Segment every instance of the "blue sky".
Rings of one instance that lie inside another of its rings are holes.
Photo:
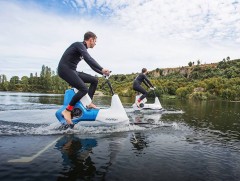
[[[239,58],[240,28],[240,2],[236,0],[220,0],[216,1],[202,0],[196,0],[191,2],[186,0],[135,0],[133,1],[125,0],[12,0],[2,0],[0,3],[0,60],[1,64],[0,69],[0,74],[6,74],[8,79],[13,75],[22,76],[37,72],[39,73],[43,64],[52,68],[52,70],[56,70],[58,63],[65,49],[72,43],[76,41],[82,41],[84,33],[89,30],[94,32],[98,35],[97,46],[88,51],[92,56],[100,65],[113,71],[114,74],[138,72],[144,67],[150,70],[161,68],[187,66],[189,61],[195,61],[200,60],[201,64],[208,63],[212,63],[220,61],[228,56],[232,59]],[[80,62],[77,69],[95,75],[96,73],[90,69],[86,63]]]

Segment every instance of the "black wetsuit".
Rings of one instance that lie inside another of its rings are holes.
[[[87,45],[83,42],[75,42],[67,48],[62,57],[59,63],[58,68],[58,75],[72,86],[79,90],[73,97],[69,104],[70,106],[74,106],[80,99],[88,93],[91,98],[92,99],[98,83],[98,79],[95,77],[85,73],[76,71],[77,65],[83,58],[87,64],[96,72],[100,74],[102,74],[102,70],[103,68],[91,57],[87,51]],[[91,84],[89,88],[89,90],[85,84],[85,83],[89,83]]]
[[[141,95],[140,100],[143,100],[147,95],[147,91],[142,87],[141,86],[142,81],[148,88],[153,87],[153,86],[146,76],[145,74],[141,73],[135,78],[135,79],[133,83],[133,88],[134,90],[139,92],[142,93],[142,97]]]

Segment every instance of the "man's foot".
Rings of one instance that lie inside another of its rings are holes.
[[[98,109],[96,105],[92,103],[91,103],[86,107],[89,109]]]
[[[68,125],[73,124],[72,120],[71,119],[71,112],[66,110],[65,109],[62,113],[62,115],[66,121]]]
[[[136,104],[139,109],[140,107],[140,102],[137,101]]]

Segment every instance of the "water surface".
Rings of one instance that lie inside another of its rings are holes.
[[[125,180],[240,180],[240,103],[223,101],[210,101],[198,102],[175,100],[160,100],[162,105],[165,110],[161,112],[133,112],[131,105],[134,99],[128,98],[121,98],[123,104],[131,122],[142,122],[150,124],[131,125],[122,127],[110,127],[85,128],[77,125],[74,130],[61,131],[54,129],[58,123],[54,115],[61,105],[63,100],[63,95],[26,93],[0,92],[0,180]],[[111,97],[95,97],[94,102],[101,107],[106,107],[110,105]],[[25,156],[25,162],[15,161]],[[154,101],[149,98],[149,102]]]

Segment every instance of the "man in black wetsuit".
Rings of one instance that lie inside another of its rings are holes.
[[[66,109],[62,113],[64,118],[71,127],[74,127],[71,118],[71,112],[73,109],[75,104],[82,98],[89,95],[92,100],[98,84],[98,79],[95,77],[85,73],[76,71],[77,65],[83,58],[87,64],[96,72],[103,75],[109,75],[110,71],[101,67],[89,54],[87,51],[88,48],[92,48],[96,45],[96,41],[97,37],[93,32],[86,32],[84,35],[84,42],[76,42],[70,45],[63,54],[58,66],[58,75],[73,87],[79,90],[73,97]],[[89,108],[97,108],[90,100],[89,105],[86,106]],[[89,89],[84,83],[90,83]]]
[[[148,71],[146,70],[148,69],[144,68],[142,69],[142,73],[140,73],[135,79],[133,83],[133,88],[134,90],[139,92],[142,93],[142,96],[138,99],[136,103],[138,107],[140,107],[140,103],[147,95],[147,91],[142,87],[141,86],[142,81],[147,87],[153,90],[154,88],[154,87],[148,79],[146,75]]]

